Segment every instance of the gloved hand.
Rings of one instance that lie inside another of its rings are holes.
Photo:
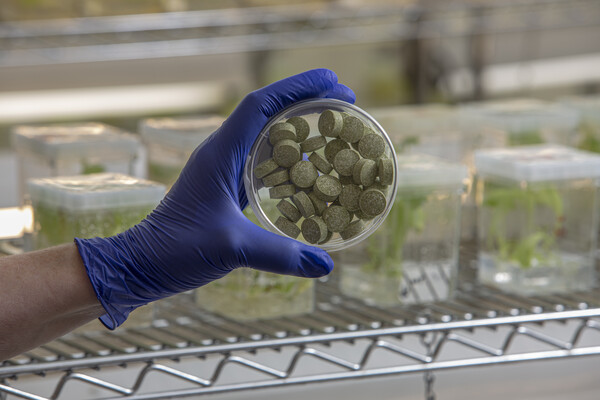
[[[223,125],[193,152],[178,180],[157,208],[142,222],[121,234],[107,238],[75,239],[89,277],[99,300],[107,313],[99,319],[111,330],[123,323],[132,310],[149,302],[198,287],[220,278],[237,267],[251,267],[259,270],[303,277],[319,277],[327,274],[333,269],[333,262],[325,251],[261,229],[248,220],[242,213],[247,204],[243,178],[244,163],[254,141],[270,117],[294,102],[305,99],[329,97],[354,102],[354,93],[345,86],[337,83],[337,77],[331,70],[316,69],[282,80],[247,95]]]

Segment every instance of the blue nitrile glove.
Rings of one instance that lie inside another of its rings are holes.
[[[303,277],[319,277],[327,274],[333,269],[333,262],[325,251],[261,229],[248,220],[242,213],[247,204],[243,176],[244,163],[254,141],[271,116],[295,102],[303,99],[328,97],[354,102],[354,93],[345,86],[337,83],[337,76],[330,70],[316,69],[282,80],[247,95],[223,125],[194,151],[177,181],[158,207],[143,221],[125,232],[109,238],[75,239],[76,243],[97,296],[107,313],[100,318],[107,327],[113,329],[123,323],[132,310],[149,302],[198,287],[220,278],[237,267],[251,267],[259,270]]]

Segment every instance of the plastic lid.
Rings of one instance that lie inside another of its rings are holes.
[[[432,187],[459,188],[464,185],[464,181],[468,176],[467,167],[460,164],[448,162],[432,156],[421,154],[412,154],[410,155],[400,155],[397,157],[398,163],[398,190],[413,188],[428,188]]]
[[[536,182],[575,179],[600,178],[600,155],[558,145],[534,145],[500,149],[475,150],[475,164],[478,174],[486,176],[494,176],[516,181]]]
[[[551,128],[566,130],[572,130],[577,126],[579,119],[578,113],[572,109],[564,106],[535,99],[517,99],[508,101],[500,101],[484,102],[466,105],[463,109],[463,116],[468,117],[476,118],[497,128],[503,129],[514,133]]]
[[[121,174],[111,173],[101,173],[79,176],[32,179],[28,180],[28,188],[32,201],[43,203],[50,206],[72,210],[93,210],[110,208],[157,205],[165,195],[166,190],[165,186],[157,183]]]
[[[190,117],[174,118],[151,118],[140,121],[139,126],[139,131],[144,140],[173,148],[184,150],[192,150],[210,136],[214,131],[220,127],[224,120],[223,117],[212,115],[207,116]]]
[[[596,123],[600,123],[600,96],[596,95],[597,96],[572,96],[563,98],[559,101],[566,106],[571,108],[579,112],[582,118],[587,121],[592,121]]]
[[[123,156],[136,157],[140,144],[138,138],[119,129],[105,124],[89,122],[91,123],[83,123],[52,125],[22,125],[14,128],[12,134],[13,146],[18,150],[26,150],[50,158],[83,158],[96,156],[107,157]]]
[[[446,131],[458,129],[459,123],[456,112],[452,107],[442,104],[427,104],[429,105],[408,106],[377,108],[370,110],[371,115],[392,135],[400,134],[404,135],[425,134],[436,133],[442,130]]]

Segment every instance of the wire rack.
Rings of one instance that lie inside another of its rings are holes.
[[[332,3],[328,6],[285,6],[103,17],[42,21],[0,22],[0,67],[140,59],[235,53],[368,43],[381,43],[420,38],[454,37],[575,28],[597,25],[600,17],[600,4],[594,0],[530,0],[526,1],[498,1],[475,5],[471,3],[425,9],[414,5],[373,5],[369,7],[353,7]]]
[[[240,323],[200,311],[191,305],[179,304],[167,313],[175,317],[157,321],[150,327],[103,332],[71,334],[6,362],[0,366],[0,398],[58,399],[68,393],[74,382],[102,389],[110,399],[143,399],[176,398],[242,390],[413,373],[422,373],[475,366],[600,355],[600,290],[564,295],[525,297],[505,294],[488,287],[462,288],[452,300],[384,308],[375,307],[344,296],[339,292],[334,280],[318,285],[316,310],[312,314],[257,322]],[[52,394],[32,394],[20,386],[21,378],[33,375],[54,377]],[[127,367],[134,372],[128,385],[96,375],[117,366]],[[162,389],[150,386],[157,376],[174,378],[181,386]],[[259,374],[255,380],[236,380],[237,374],[228,373],[233,365]],[[470,265],[469,252],[465,250],[462,257],[461,279],[469,279],[474,272]],[[308,359],[320,363],[326,370],[315,369],[313,373],[298,373],[300,365]],[[545,327],[556,323],[563,327],[559,335]],[[261,360],[260,355],[274,351],[276,360]],[[353,350],[340,353],[334,349],[341,343]],[[514,344],[525,337],[531,342],[526,348]],[[444,350],[450,346],[459,346],[461,350],[450,355]],[[385,366],[371,362],[375,355],[386,360]],[[426,275],[416,284],[431,285]],[[482,339],[481,332],[492,332],[492,338]]]

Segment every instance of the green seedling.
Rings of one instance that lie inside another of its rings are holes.
[[[380,229],[367,239],[367,250],[370,261],[362,266],[363,271],[370,273],[384,274],[391,278],[400,278],[402,275],[403,247],[409,233],[413,231],[420,232],[424,229],[425,221],[425,215],[423,207],[427,200],[427,195],[421,194],[399,194],[386,220]]]
[[[522,269],[530,268],[535,260],[543,262],[553,256],[557,235],[562,231],[563,205],[562,199],[557,189],[551,186],[532,188],[526,188],[502,186],[486,182],[484,190],[484,198],[482,206],[490,211],[491,217],[487,239],[487,246],[491,248],[497,248],[500,260],[517,263]],[[526,234],[516,239],[509,238],[506,234],[509,221],[509,214],[517,211],[525,211],[525,217],[523,229]],[[553,217],[550,228],[536,226],[535,215],[542,207],[551,210]]]
[[[541,144],[545,142],[541,135],[540,131],[524,131],[520,132],[514,132],[509,134],[508,139],[508,146],[517,146],[528,145]]]
[[[579,127],[579,131],[582,135],[582,138],[578,146],[579,149],[588,151],[596,153],[600,153],[600,138],[599,140],[600,132],[600,128],[594,128],[593,124],[582,122]]]

